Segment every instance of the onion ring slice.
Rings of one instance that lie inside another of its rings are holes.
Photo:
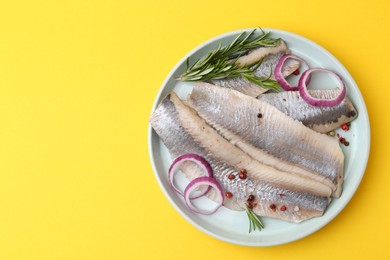
[[[298,90],[298,86],[291,86],[290,83],[288,83],[283,74],[282,71],[283,66],[287,59],[293,59],[299,61],[303,63],[308,67],[308,65],[306,62],[306,61],[299,57],[291,54],[284,54],[279,60],[276,66],[274,71],[274,75],[276,80],[281,86],[284,90],[289,91],[294,91]],[[310,81],[310,77],[308,77],[307,80]]]
[[[183,192],[176,187],[174,183],[174,176],[175,174],[178,170],[181,164],[188,161],[192,161],[193,162],[201,168],[204,173],[205,176],[213,178],[213,171],[210,165],[207,161],[207,160],[200,156],[196,154],[192,154],[188,153],[190,154],[184,154],[176,158],[172,163],[168,171],[168,180],[173,189],[181,195],[183,195]],[[192,194],[191,199],[195,199],[200,197],[206,194],[211,188],[212,187],[208,187],[208,188],[201,189],[200,191],[194,194]]]
[[[221,186],[215,179],[210,177],[203,176],[197,178],[190,182],[190,184],[185,188],[184,193],[184,197],[186,205],[193,211],[201,214],[208,215],[212,214],[218,210],[223,204],[224,200],[223,190]],[[214,188],[218,197],[218,204],[213,208],[209,210],[201,209],[198,208],[193,205],[191,201],[191,193],[198,188],[206,185],[209,187]]]
[[[344,83],[339,75],[329,70],[321,68],[313,68],[306,70],[302,75],[299,80],[298,86],[300,95],[305,101],[311,105],[319,107],[331,107],[340,104],[345,97],[346,95],[346,88]],[[341,90],[339,94],[335,97],[330,99],[319,99],[314,97],[310,95],[307,89],[307,80],[310,76],[311,72],[312,73],[317,71],[324,72],[332,75],[337,79],[340,84]]]

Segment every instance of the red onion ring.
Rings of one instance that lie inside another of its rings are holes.
[[[201,214],[208,215],[212,214],[218,210],[223,204],[224,200],[223,190],[221,186],[215,179],[210,177],[203,176],[197,178],[190,182],[190,184],[185,188],[184,193],[184,197],[186,205],[193,211]],[[190,196],[193,190],[205,185],[209,187],[213,188],[217,191],[216,193],[218,196],[219,201],[217,206],[212,209],[208,210],[201,209],[197,208],[192,204]]]
[[[193,162],[201,168],[207,177],[213,177],[213,172],[211,167],[207,160],[200,156],[196,154],[183,154],[175,159],[172,163],[168,171],[168,181],[175,191],[182,195],[183,195],[183,192],[178,189],[174,184],[174,175],[177,171],[182,163],[187,161],[191,161]],[[199,194],[193,194],[191,198],[191,199],[195,199],[200,197],[207,193],[211,188],[211,187],[206,188],[208,189],[204,189],[199,192]]]
[[[308,64],[301,58],[291,54],[284,54],[279,60],[275,68],[274,72],[274,76],[276,80],[281,86],[284,90],[289,91],[294,91],[298,90],[298,86],[291,86],[287,81],[284,76],[282,72],[282,68],[287,59],[293,59],[299,61],[303,63],[308,67]],[[310,81],[310,77],[308,77],[307,80]]]
[[[339,75],[329,70],[321,68],[313,68],[305,71],[302,75],[299,80],[298,86],[299,88],[299,92],[301,96],[305,101],[311,105],[315,106],[328,107],[336,106],[336,105],[340,104],[345,97],[346,95],[346,88],[344,83]],[[307,89],[307,80],[310,76],[311,72],[319,71],[327,73],[332,75],[336,77],[339,82],[341,86],[341,90],[339,94],[339,95],[334,98],[330,99],[321,99],[315,98],[309,94],[308,90]]]

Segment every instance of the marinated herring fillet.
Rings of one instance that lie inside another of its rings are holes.
[[[332,188],[332,196],[339,197],[341,193],[343,180],[343,168],[344,156],[336,139],[316,132],[306,127],[302,123],[291,118],[269,104],[235,91],[205,83],[195,84],[192,92],[189,97],[189,103],[207,123],[217,130],[221,135],[256,160],[275,168],[318,181]]]
[[[229,208],[240,210],[244,210],[246,201],[250,194],[254,195],[256,204],[252,211],[261,216],[268,216],[296,223],[313,217],[320,216],[324,213],[329,201],[330,189],[321,183],[279,171],[271,167],[261,164],[224,139],[201,118],[197,115],[195,111],[186,105],[174,93],[170,93],[159,105],[150,118],[151,125],[169,150],[173,158],[185,153],[195,153],[207,159],[214,171],[214,177],[222,186],[225,191],[230,191],[234,196],[230,199],[226,199],[224,205]],[[183,172],[191,179],[200,174],[197,167],[189,162],[182,165]],[[235,173],[240,169],[246,169],[248,178],[244,180],[239,179],[229,180],[227,176],[231,173]],[[285,210],[276,210],[273,206],[278,207],[285,206]],[[211,191],[210,198],[215,199]]]
[[[278,109],[290,117],[302,122],[306,126],[318,132],[326,133],[335,129],[346,123],[351,121],[356,118],[357,112],[348,97],[345,97],[343,101],[338,105],[331,107],[320,107],[311,105],[301,98],[299,91],[286,91],[288,92],[272,93],[268,93],[258,96],[258,99],[276,107]],[[337,96],[340,90],[336,89],[329,89],[325,90],[309,90],[310,95],[316,98],[327,99]]]
[[[281,56],[289,51],[284,41],[280,40],[275,47],[260,47],[255,49],[251,51],[246,55],[240,57],[239,59],[235,62],[241,66],[249,65],[257,62],[263,60],[260,66],[256,70],[254,74],[255,76],[274,79],[273,75],[273,71]],[[219,86],[236,90],[252,97],[256,97],[263,93],[267,91],[267,89],[263,88],[258,85],[251,82],[241,76],[239,77],[233,78],[215,79],[209,80],[209,83]],[[292,59],[288,59],[282,68],[282,74],[286,77],[293,73],[297,69],[299,68],[300,64],[298,61]]]

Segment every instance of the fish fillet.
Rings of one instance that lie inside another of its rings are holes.
[[[312,106],[302,99],[298,91],[288,91],[286,92],[264,94],[259,96],[258,99],[274,106],[287,115],[301,122],[306,126],[318,132],[326,133],[335,129],[346,123],[351,121],[357,117],[357,111],[347,96],[339,105],[332,107],[320,107]],[[310,94],[315,98],[326,99],[334,98],[341,91],[337,89],[328,89],[326,90],[309,90]]]
[[[195,84],[189,99],[189,103],[207,123],[217,130],[221,135],[255,159],[261,163],[266,164],[282,171],[286,171],[321,182],[331,188],[333,197],[339,197],[342,189],[344,156],[338,143],[335,139],[323,134],[318,133],[306,127],[300,122],[289,117],[271,105],[233,90],[219,87],[205,83]]]
[[[186,153],[195,153],[206,158],[214,170],[214,177],[222,186],[225,191],[230,191],[234,196],[230,199],[225,199],[224,205],[229,208],[237,210],[244,210],[247,197],[251,194],[255,195],[256,205],[253,209],[256,214],[280,219],[296,223],[310,218],[322,215],[327,207],[331,190],[327,186],[317,182],[280,171],[256,161],[222,137],[201,118],[197,115],[195,111],[178,98],[175,93],[170,93],[159,105],[150,118],[151,125],[168,149],[173,158]],[[182,168],[187,177],[192,179],[199,174],[199,169],[192,163],[183,164]],[[227,176],[231,173],[237,173],[241,169],[246,169],[248,178],[244,180],[237,178],[229,180]],[[278,210],[282,206],[287,206],[285,211]],[[276,206],[277,210],[271,208],[272,203]],[[209,198],[215,199],[211,191]]]

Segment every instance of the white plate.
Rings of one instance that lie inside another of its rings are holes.
[[[341,197],[332,201],[325,213],[322,217],[314,218],[298,224],[293,224],[270,218],[262,217],[265,228],[260,233],[259,231],[248,233],[249,223],[245,212],[237,212],[222,207],[214,214],[210,216],[204,216],[191,212],[186,206],[181,196],[174,192],[167,181],[167,171],[171,161],[168,151],[158,136],[149,125],[149,150],[151,162],[157,179],[164,193],[170,202],[185,219],[200,230],[216,238],[230,243],[249,246],[268,246],[286,243],[302,238],[320,229],[336,217],[349,201],[355,192],[364,174],[369,155],[370,143],[370,129],[367,111],[363,98],[354,80],[345,68],[333,55],[317,44],[307,39],[289,32],[273,29],[264,29],[272,32],[272,37],[280,37],[284,39],[292,52],[306,60],[311,67],[323,67],[337,72],[343,79],[347,87],[347,95],[352,101],[358,111],[358,116],[353,122],[349,132],[339,131],[350,143],[349,147],[342,146],[345,157],[345,165],[344,172],[345,176],[344,189]],[[188,56],[193,62],[217,47],[220,41],[225,44],[232,41],[241,31],[251,31],[247,29],[227,33],[216,37],[202,44],[193,50],[179,62],[166,78],[155,100],[153,111],[160,102],[169,92],[174,91],[183,99],[191,90],[191,83],[176,82],[175,78],[183,72],[186,67],[186,60]],[[323,87],[328,87],[332,82],[331,78],[319,77],[315,79]],[[183,177],[179,182],[179,185],[186,185]],[[210,203],[206,198],[203,203]]]

